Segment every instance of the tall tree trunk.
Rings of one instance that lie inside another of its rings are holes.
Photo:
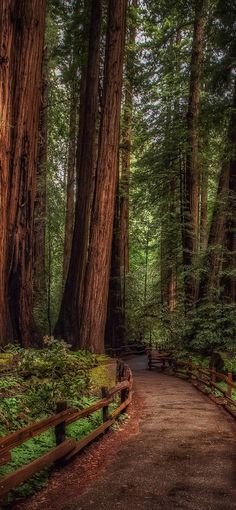
[[[120,252],[121,272],[123,279],[124,279],[129,269],[129,185],[130,175],[131,153],[132,125],[133,103],[133,80],[134,72],[135,50],[134,46],[137,28],[136,15],[131,11],[128,29],[129,29],[129,33],[127,43],[126,68],[125,93],[124,108],[123,121],[121,170],[120,191]],[[136,12],[138,4],[138,0],[132,0],[131,6]]]
[[[208,224],[207,220],[208,200],[208,172],[206,168],[204,168],[202,172],[201,179],[201,196],[200,213],[201,211],[200,218],[200,246],[201,252],[203,252],[204,253],[207,247],[208,241]]]
[[[176,216],[176,205],[175,190],[172,182],[167,196],[168,208],[166,212],[167,216],[166,221],[163,221],[161,228],[161,259],[160,263],[161,269],[161,303],[168,311],[173,312],[176,307],[177,294],[176,296],[177,288],[176,261],[174,255],[176,248],[176,241],[173,237],[173,232],[171,226]]]
[[[42,77],[41,103],[40,110],[39,133],[38,162],[37,169],[36,195],[35,204],[34,227],[34,264],[33,279],[34,301],[34,308],[40,311],[40,322],[43,324],[45,318],[47,286],[46,281],[46,270],[45,266],[46,262],[46,206],[47,184],[47,135],[48,129],[47,114],[48,92],[47,61],[46,49],[44,52],[44,63]],[[45,334],[44,327],[43,327],[43,331]]]
[[[105,69],[102,109],[99,139],[99,148],[96,172],[96,178],[91,225],[91,237],[88,255],[88,261],[86,269],[83,307],[81,317],[80,339],[81,347],[97,352],[104,352],[104,337],[107,307],[109,275],[111,254],[113,222],[114,217],[119,133],[122,82],[126,12],[127,4],[126,0],[109,0],[108,29],[106,47]]]
[[[200,300],[206,299],[211,301],[219,297],[219,277],[223,259],[223,255],[225,243],[228,250],[229,259],[228,263],[233,269],[235,262],[235,254],[234,250],[235,236],[234,224],[235,220],[234,212],[235,210],[235,196],[236,186],[235,188],[236,172],[235,154],[236,148],[236,134],[235,130],[236,122],[236,92],[234,92],[234,97],[232,111],[229,124],[227,144],[221,171],[216,199],[209,236],[208,247],[203,267],[208,269],[203,276],[200,284],[199,295]],[[229,278],[227,285],[229,290],[229,295],[234,295],[234,275],[233,279]],[[228,227],[226,230],[227,220],[230,214],[231,218],[228,222]],[[232,211],[228,210],[231,205]],[[233,197],[233,203],[230,202]]]
[[[12,339],[12,331],[9,312],[8,301],[8,214],[9,192],[9,158],[11,146],[10,114],[11,108],[10,83],[11,79],[10,68],[10,59],[12,47],[13,31],[13,25],[10,18],[11,12],[11,0],[3,0],[0,5],[0,53],[1,57],[0,64],[0,81],[1,85],[0,90],[0,179],[0,276],[0,345],[3,345]]]
[[[236,79],[235,84],[233,104],[231,116],[231,125],[229,131],[229,137],[228,150],[230,155],[229,170],[229,192],[227,212],[227,219],[225,237],[224,262],[224,274],[221,283],[223,288],[222,295],[224,300],[232,303],[236,303]]]
[[[78,177],[74,228],[70,261],[59,317],[55,330],[55,336],[62,337],[74,346],[78,345],[78,338],[82,301],[83,303],[84,280],[88,249],[92,201],[93,197],[96,156],[97,119],[98,111],[98,91],[100,56],[101,16],[101,0],[92,0],[91,5],[90,30],[87,71],[82,74],[80,96],[80,112],[79,137],[77,151],[77,179]]]
[[[198,160],[199,144],[199,115],[201,82],[201,65],[203,50],[206,0],[200,0],[196,2],[191,64],[189,102],[187,116],[187,131],[188,135],[187,140],[186,166],[185,173],[184,204],[183,247],[184,278],[185,290],[185,298],[186,308],[190,307],[195,303],[196,297],[196,278],[194,275],[194,265],[198,249],[198,232],[199,210],[199,164]]]
[[[117,181],[117,188],[115,212],[113,230],[112,247],[111,262],[109,284],[109,291],[107,313],[105,336],[105,345],[114,348],[125,344],[125,330],[123,310],[122,302],[121,275],[120,252],[120,205],[119,186]]]
[[[0,339],[2,344],[12,340],[18,340],[22,345],[27,346],[38,342],[39,338],[34,323],[32,311],[33,307],[32,287],[33,243],[33,230],[36,181],[40,95],[45,17],[45,0],[23,0],[19,2],[15,0],[3,0],[0,7],[2,53],[0,64],[1,84],[1,106],[3,113],[0,130],[3,130],[1,157],[1,189],[0,210],[2,222],[0,235],[2,247],[0,264],[1,268],[0,302],[7,314],[0,316]],[[8,309],[6,303],[10,304]]]
[[[72,84],[69,126],[69,136],[68,159],[66,182],[66,204],[65,227],[64,249],[63,266],[63,281],[65,282],[67,277],[70,259],[72,244],[74,223],[75,207],[75,187],[76,177],[75,166],[76,162],[77,116],[78,96],[77,85],[74,79]]]

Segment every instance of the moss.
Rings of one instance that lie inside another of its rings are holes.
[[[112,362],[112,363],[100,365],[90,370],[92,382],[97,388],[105,387],[109,388],[113,387],[116,383],[116,366],[115,362]]]

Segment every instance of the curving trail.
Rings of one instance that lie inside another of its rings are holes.
[[[129,362],[135,377],[135,391],[145,402],[141,414],[139,433],[121,445],[112,462],[107,467],[101,478],[93,483],[79,499],[76,504],[66,506],[66,510],[114,510],[134,510],[138,509],[153,510],[157,509],[206,510],[227,510],[236,509],[236,424],[223,410],[185,381],[161,373],[146,371],[144,357],[137,357]]]
[[[12,506],[12,510],[157,510],[161,509],[170,510],[236,510],[236,423],[227,413],[187,382],[169,375],[146,369],[146,357],[140,356],[128,361],[133,371],[135,384],[135,397],[130,410],[132,418],[117,432],[112,431],[105,435],[99,442],[92,445],[65,467],[54,472],[47,486],[32,497]]]

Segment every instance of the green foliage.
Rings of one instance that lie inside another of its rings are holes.
[[[126,326],[128,339],[137,337],[141,331],[146,340],[165,348],[210,351],[220,347],[231,349],[235,339],[235,307],[221,299],[220,280],[217,289],[217,299],[200,305],[185,314],[184,287],[184,277],[182,236],[183,218],[183,183],[185,164],[187,136],[186,116],[189,98],[189,79],[195,2],[189,2],[158,2],[153,0],[142,3],[139,12],[139,34],[137,45],[133,130],[133,154],[131,178],[130,245],[130,271],[127,277],[127,309]],[[235,64],[235,29],[232,18],[219,2],[210,2],[207,9],[203,60],[202,67],[199,130],[200,137],[199,150],[199,169],[207,184],[207,213],[209,230],[215,205],[219,176],[225,154],[226,136],[231,109],[233,80],[232,69]],[[205,248],[199,247],[199,256],[189,271],[199,281],[209,269],[205,256]],[[171,269],[176,274],[176,303],[172,310],[165,301],[165,293],[168,283],[168,273]],[[224,266],[218,278],[235,276],[235,272]],[[220,245],[221,258],[227,257],[226,250]],[[235,12],[235,5],[229,0],[228,8]],[[144,297],[145,277],[147,289]],[[228,206],[228,195],[224,205]]]
[[[107,364],[109,358],[104,355],[97,355],[83,351],[72,352],[66,343],[45,338],[45,348],[41,350],[31,349],[23,349],[14,345],[9,345],[2,357],[11,359],[13,355],[17,357],[18,362],[14,372],[0,378],[0,392],[2,396],[0,407],[0,437],[47,416],[55,413],[57,400],[66,400],[71,408],[80,409],[90,405],[101,397],[101,385],[112,387],[115,383],[115,363]],[[6,474],[31,461],[43,454],[55,445],[55,439],[53,430],[49,430],[14,449],[12,455],[12,461],[0,467],[0,476]],[[67,427],[67,436],[79,439],[85,436],[100,424],[102,419],[100,411],[91,416],[72,424]],[[22,497],[30,494],[46,483],[50,471],[46,469],[36,475],[13,492],[9,499],[9,503],[14,498]]]
[[[195,350],[198,349],[202,351],[212,352],[215,350],[223,349],[231,351],[234,347],[234,340],[236,333],[236,306],[233,304],[229,304],[220,302],[206,303],[201,304],[188,320],[187,330],[187,334],[190,339],[192,339],[189,346]]]

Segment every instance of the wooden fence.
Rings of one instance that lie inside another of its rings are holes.
[[[133,380],[131,371],[128,366],[120,361],[118,368],[120,381],[113,389],[102,388],[102,399],[89,407],[78,411],[74,409],[68,408],[66,402],[59,402],[57,405],[57,410],[56,414],[34,423],[0,439],[0,464],[5,464],[11,460],[11,450],[38,435],[53,427],[55,430],[56,446],[32,462],[3,477],[0,481],[0,498],[3,498],[9,491],[28,479],[34,474],[44,468],[56,462],[67,462],[86,446],[103,433],[112,425],[117,417],[125,410],[132,400],[132,388]],[[79,442],[74,439],[66,439],[66,426],[76,421],[89,416],[98,410],[102,410],[103,423]],[[120,404],[110,413],[109,408],[109,404],[114,403],[114,399],[117,394],[120,394]]]
[[[148,368],[151,370],[158,367],[164,370],[169,370],[174,375],[179,375],[186,378],[191,381],[194,386],[207,395],[218,404],[222,405],[235,419],[236,417],[236,401],[232,397],[233,390],[236,390],[236,385],[233,381],[232,373],[229,371],[227,375],[223,373],[218,373],[214,368],[210,369],[204,368],[200,365],[192,362],[191,360],[187,361],[178,360],[167,353],[163,353],[155,351],[148,351]],[[216,391],[222,394],[220,398],[214,395]],[[225,383],[225,387],[219,386],[221,382]]]

